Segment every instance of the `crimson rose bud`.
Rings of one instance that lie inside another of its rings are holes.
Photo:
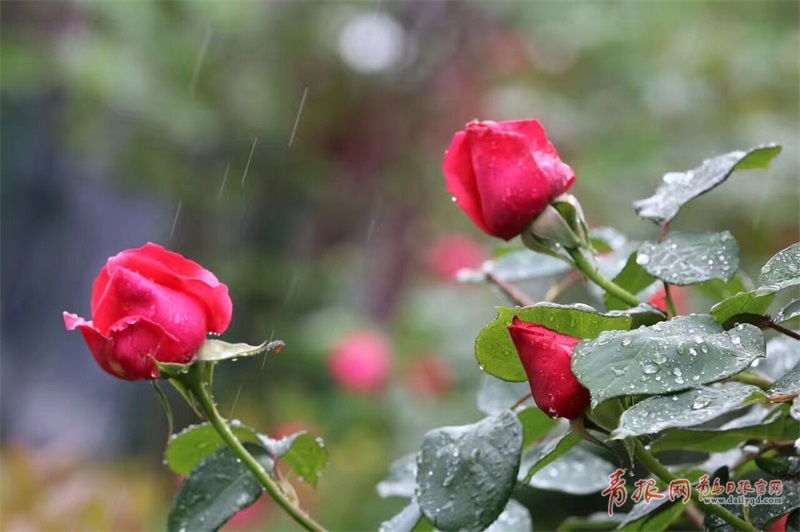
[[[578,382],[571,369],[571,360],[574,350],[580,339],[558,333],[540,325],[524,322],[515,317],[509,331],[529,381],[534,399],[539,408],[552,418],[561,417],[570,419],[579,418],[590,402],[590,393]]]
[[[555,148],[548,140],[544,129],[536,119],[504,122],[474,121],[467,124],[465,130],[456,133],[444,158],[443,170],[448,188],[460,206],[479,228],[489,235],[509,240],[520,234],[546,207],[553,199],[567,191],[576,180],[573,170],[561,161]]]
[[[209,333],[222,333],[228,328],[232,313],[232,305],[227,286],[220,283],[213,274],[198,264],[155,244],[149,243],[141,248],[124,251],[109,259],[94,282],[91,307],[93,321],[87,321],[74,314],[63,312],[67,330],[79,329],[98,363],[108,373],[125,380],[157,379],[160,373],[150,356],[161,363],[187,363],[192,361]]]

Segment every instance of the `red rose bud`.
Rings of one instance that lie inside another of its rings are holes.
[[[443,170],[448,188],[460,206],[479,228],[490,235],[509,240],[520,234],[547,206],[553,199],[567,191],[576,180],[573,170],[561,161],[554,147],[548,140],[544,129],[536,119],[506,122],[476,121],[467,124],[466,130],[456,133],[444,158]]]
[[[590,404],[590,393],[578,382],[571,369],[571,359],[575,348],[581,339],[560,334],[541,325],[524,322],[515,317],[509,331],[523,366],[527,374],[535,402],[541,410],[551,417],[578,418]]]
[[[213,274],[198,264],[155,244],[149,243],[141,248],[124,251],[109,259],[94,282],[91,307],[93,321],[87,321],[74,314],[63,312],[67,330],[79,329],[98,363],[108,373],[126,380],[156,379],[160,375],[153,359],[166,363],[187,363],[192,361],[209,333],[222,333],[228,328],[232,314],[232,305],[227,286],[220,283]]]

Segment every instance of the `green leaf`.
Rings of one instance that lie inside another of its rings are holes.
[[[757,440],[794,441],[800,431],[800,423],[785,414],[768,423],[724,430],[718,429],[678,429],[670,431],[650,445],[651,451],[658,452],[672,450],[697,451],[711,453],[728,451],[738,446],[744,441],[753,439]]]
[[[800,483],[784,481],[780,502],[773,504],[757,504],[749,507],[749,518],[752,524],[759,530],[764,530],[770,524],[782,516],[800,507]],[[726,532],[736,530],[721,518],[707,512],[704,524],[707,530],[713,532]],[[741,505],[721,504],[727,509],[740,517],[744,515]]]
[[[549,417],[537,407],[529,407],[519,412],[517,415],[523,429],[523,448],[525,448],[534,442],[542,438],[558,424],[558,420]]]
[[[648,303],[643,303],[634,307],[623,310],[615,310],[609,311],[606,315],[615,317],[618,316],[625,316],[631,318],[631,329],[635,329],[644,326],[653,325],[661,321],[666,321],[666,314],[662,311],[653,305]]]
[[[774,383],[769,389],[767,393],[772,397],[779,397],[800,394],[800,362]]]
[[[579,304],[570,306],[547,303],[538,303],[532,307],[520,308],[498,307],[498,317],[483,328],[476,339],[476,357],[481,367],[489,374],[506,381],[519,382],[527,380],[527,377],[507,328],[515,316],[524,321],[539,324],[562,334],[580,338],[594,338],[603,331],[614,329],[629,329],[633,319],[627,315],[612,316],[601,314],[590,307]]]
[[[500,532],[523,531],[529,531],[533,529],[533,523],[530,513],[526,507],[513,499],[510,499],[505,508],[496,521],[491,524],[484,532]]]
[[[419,454],[417,479],[419,503],[424,515],[440,530],[481,530],[495,521],[505,508],[514,487],[519,466],[523,432],[517,417],[509,410],[498,415],[485,418],[476,424],[454,427],[443,427],[430,431],[425,435]]]
[[[629,257],[622,271],[613,279],[614,283],[618,285],[632,294],[636,295],[655,282],[656,278],[645,270],[637,261],[637,253],[635,250]],[[624,310],[631,306],[609,293],[605,293],[604,298],[607,310]]]
[[[791,302],[784,307],[773,320],[777,323],[780,323],[791,320],[795,318],[800,317],[800,298]]]
[[[683,205],[723,183],[735,169],[767,168],[770,161],[781,152],[781,147],[774,144],[768,144],[743,151],[736,151],[705,160],[700,167],[684,172],[671,172],[664,175],[663,180],[652,197],[634,202],[634,207],[638,216],[651,220],[663,227],[675,217]]]
[[[523,382],[510,382],[499,379],[488,374],[483,374],[477,397],[477,404],[478,410],[487,415],[494,415],[509,409],[513,406],[521,399],[532,392],[527,381]]]
[[[313,486],[316,486],[322,470],[328,463],[328,454],[323,441],[306,432],[302,431],[278,440],[260,436],[261,441],[274,457],[279,457],[285,463],[290,466],[297,475]]]
[[[561,457],[576,445],[581,442],[581,438],[572,432],[560,435],[554,434],[550,436],[531,450],[526,452],[522,458],[522,462],[520,467],[519,480],[524,484],[529,483],[533,476],[545,467]]]
[[[410,498],[414,496],[416,488],[417,466],[418,453],[412,453],[396,460],[391,464],[388,476],[382,481],[377,484],[376,488],[380,497],[383,498],[394,496],[400,496]]]
[[[591,393],[593,406],[613,397],[644,394],[653,395],[679,391],[732,376],[747,368],[756,359],[765,355],[764,336],[756,326],[741,324],[731,331],[726,331],[708,315],[678,316],[670,321],[629,331],[611,331],[601,334],[597,339],[581,341],[577,346],[572,359],[572,371],[578,379]]]
[[[379,528],[379,532],[406,532],[413,531],[423,516],[419,504],[413,499],[402,511],[389,520],[382,523]]]
[[[609,476],[615,472],[617,467],[591,451],[589,443],[582,443],[566,452],[560,459],[554,461],[534,474],[528,484],[535,488],[562,492],[577,495],[582,495],[599,492],[608,487],[609,483]]]
[[[728,328],[735,324],[737,317],[743,317],[749,315],[759,315],[763,316],[767,311],[774,299],[774,294],[760,295],[753,291],[739,293],[721,301],[712,307],[710,311],[711,316],[719,323]]]
[[[739,267],[739,250],[736,241],[728,231],[718,233],[709,233],[693,234],[673,232],[660,242],[645,242],[638,251],[636,262],[643,267],[646,272],[668,283],[682,286],[704,282],[712,279],[731,280]]]
[[[570,266],[562,260],[526,249],[512,252],[484,263],[480,269],[464,269],[458,272],[458,281],[463,282],[481,283],[487,281],[486,273],[491,272],[496,276],[508,282],[516,282],[539,278],[550,277],[569,271]]]
[[[201,347],[197,356],[198,360],[206,362],[216,362],[254,356],[263,353],[268,353],[273,352],[278,355],[285,347],[285,343],[279,340],[275,341],[267,341],[257,346],[241,343],[233,344],[214,339],[208,339]]]
[[[792,477],[797,478],[800,474],[800,456],[780,456],[770,457],[760,456],[755,459],[756,464],[764,471],[779,478]]]
[[[800,342],[794,339],[783,335],[779,335],[771,339],[767,344],[767,358],[764,360],[759,360],[756,365],[758,371],[767,375],[774,380],[778,380],[800,362]]]
[[[198,425],[189,426],[179,433],[172,436],[169,445],[165,451],[165,460],[171,470],[180,475],[188,475],[193,470],[206,458],[215,453],[221,448],[225,447],[225,443],[210,423],[206,422]],[[246,442],[259,443],[258,434],[251,428],[241,425],[231,425],[231,429],[239,441]]]
[[[800,285],[800,243],[796,243],[773,256],[765,265],[762,269],[759,278],[759,287],[757,291],[761,294],[773,293],[786,288]]]
[[[196,531],[217,530],[238,512],[254,503],[262,493],[264,489],[255,477],[230,449],[224,447],[205,459],[189,476],[181,486],[176,496],[168,518],[167,527],[169,531],[191,530]],[[262,466],[269,471],[274,466],[268,452],[258,445],[245,443],[245,447]]]
[[[611,439],[621,439],[629,437],[655,433],[670,428],[696,426],[745,405],[765,398],[764,392],[754,386],[733,382],[713,387],[703,387],[668,396],[657,396],[648,398],[625,411],[621,417],[619,427],[611,435]]]
[[[649,502],[641,501],[635,504],[620,523],[619,528],[623,530],[645,530],[650,531],[651,527],[643,528],[644,522],[639,522],[646,518],[649,521],[656,516],[676,506],[683,508],[684,504],[671,501],[666,497],[662,499],[654,499]],[[637,526],[628,526],[637,523]]]

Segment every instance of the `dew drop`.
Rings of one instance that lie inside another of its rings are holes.
[[[711,399],[710,399],[706,397],[697,397],[692,404],[692,409],[695,410],[703,409],[711,403]]]
[[[682,371],[681,369],[676,367],[677,368],[674,368],[672,372],[673,374],[674,375],[678,377],[682,376]]]
[[[658,367],[651,364],[645,364],[642,369],[643,373],[644,373],[649,375],[657,373],[660,369]]]
[[[660,353],[655,353],[651,358],[652,361],[657,364],[662,364],[667,361],[667,357],[664,355]]]
[[[741,340],[738,336],[735,336],[731,337],[731,342],[735,345],[740,346],[741,344]]]
[[[683,378],[679,376],[675,378],[675,383],[678,384],[682,384],[685,382]]]
[[[632,338],[628,337],[627,337],[623,339],[621,343],[622,346],[629,346],[632,342]]]
[[[689,350],[689,354],[692,356],[697,356],[697,350],[694,348],[690,348]]]
[[[649,263],[650,262],[650,258],[648,255],[644,254],[638,254],[636,259],[636,263],[640,265],[645,265]]]

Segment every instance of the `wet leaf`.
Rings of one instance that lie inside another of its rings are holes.
[[[487,282],[486,274],[490,272],[508,282],[515,282],[558,275],[569,270],[571,266],[562,260],[526,249],[505,254],[498,258],[487,261],[479,269],[464,269],[458,272],[458,281],[463,282],[469,282],[476,283]]]
[[[537,407],[529,407],[519,412],[517,415],[523,428],[523,448],[542,438],[547,434],[558,424],[558,420],[549,417]]]
[[[260,436],[260,440],[271,454],[291,467],[295,474],[313,486],[316,486],[322,470],[328,463],[328,454],[323,441],[304,431],[302,431],[277,440],[264,436]]]
[[[640,248],[635,260],[649,274],[668,283],[682,286],[699,283],[713,279],[731,280],[739,267],[739,250],[736,241],[728,231],[718,233],[710,233],[694,234],[673,232],[659,243],[645,242]]]
[[[676,506],[685,506],[681,503],[671,501],[666,497],[662,499],[655,499],[647,503],[643,500],[634,505],[619,525],[620,529],[628,529],[626,527],[643,519],[655,517],[668,509],[668,507]],[[630,528],[636,530],[642,530],[640,526]],[[646,530],[652,530],[649,526]],[[643,525],[643,522],[637,525]]]
[[[531,390],[527,380],[524,382],[510,382],[499,379],[488,374],[484,374],[481,379],[481,382],[477,397],[477,408],[483,413],[489,415],[497,414],[509,409],[525,396],[530,394]]]
[[[621,272],[613,279],[614,283],[618,285],[632,294],[636,295],[656,281],[656,278],[645,270],[637,261],[637,251],[634,251],[629,257]],[[607,310],[624,310],[631,306],[607,292],[605,292],[604,299]]]
[[[764,315],[767,311],[774,299],[774,294],[757,295],[756,291],[748,291],[739,293],[723,300],[713,306],[710,311],[710,315],[718,322],[724,326],[731,327],[735,324],[737,317],[743,317],[749,315]],[[749,321],[745,319],[744,322]]]
[[[211,424],[206,422],[198,425],[189,426],[179,433],[174,435],[165,451],[165,460],[170,469],[180,475],[187,475],[207,457],[213,454],[226,445]],[[239,441],[255,443],[259,441],[256,431],[243,425],[233,424],[231,429]]]
[[[768,390],[768,394],[773,397],[787,396],[789,395],[800,394],[800,363],[799,363],[775,382],[773,384]]]
[[[763,439],[779,441],[786,441],[795,440],[800,432],[800,423],[787,415],[783,415],[768,423],[729,429],[673,429],[651,444],[651,451],[658,452],[672,450],[697,451],[711,453],[728,451],[738,446],[744,441],[752,439]]]
[[[634,202],[635,211],[639,216],[650,220],[663,227],[675,217],[683,205],[723,183],[734,170],[767,168],[771,160],[780,153],[781,147],[774,144],[769,144],[742,151],[736,151],[705,160],[700,167],[684,172],[672,172],[665,174],[654,195],[649,198]]]
[[[760,275],[758,293],[763,294],[773,293],[786,288],[800,285],[800,243],[796,243],[773,256],[765,265],[762,269]]]
[[[181,486],[176,496],[168,518],[167,527],[169,531],[191,530],[196,531],[217,530],[237,513],[255,502],[262,493],[264,489],[256,478],[229,448],[223,448],[207,458],[192,472]],[[272,470],[273,462],[268,452],[261,447],[251,443],[244,443],[245,447],[265,469]]]
[[[241,343],[233,344],[214,339],[208,339],[201,347],[197,356],[198,360],[206,362],[218,362],[259,355],[273,352],[277,354],[281,352],[285,346],[284,342],[280,341],[267,341],[257,346]]]
[[[775,521],[780,517],[800,507],[800,483],[783,481],[783,491],[780,497],[780,502],[776,504],[757,504],[749,507],[749,521],[759,530],[765,530],[767,526]],[[736,530],[721,518],[707,512],[704,524],[707,530],[713,532],[727,532]],[[721,504],[727,509],[740,517],[744,515],[741,505]]]
[[[744,323],[728,332],[708,315],[678,316],[670,321],[628,331],[609,331],[592,340],[586,340],[578,344],[572,359],[572,370],[578,379],[591,393],[593,406],[613,397],[629,395],[653,395],[679,391],[732,376],[747,368],[756,359],[765,355],[764,336],[757,327]]]
[[[402,511],[389,520],[382,523],[379,528],[379,532],[411,532],[417,525],[423,516],[418,503],[413,499]]]
[[[615,472],[617,467],[589,450],[589,443],[584,443],[570,449],[562,456],[537,472],[528,483],[532,487],[542,489],[567,493],[577,495],[581,495],[599,492],[608,487],[609,483],[609,476]]]
[[[520,422],[512,412],[507,411],[471,425],[437,428],[426,434],[419,452],[417,482],[419,503],[424,515],[440,530],[482,530],[495,521],[505,508],[514,486],[519,467],[523,432]]]
[[[412,453],[394,461],[391,465],[388,476],[376,486],[377,491],[380,497],[384,498],[394,496],[400,496],[410,498],[414,496],[416,488],[417,466],[417,453]]]
[[[777,323],[780,323],[794,319],[800,316],[800,299],[791,302],[784,307],[773,320]]]
[[[621,417],[619,426],[612,434],[612,439],[621,439],[629,437],[655,433],[670,428],[696,426],[752,402],[765,398],[764,394],[758,387],[735,382],[712,387],[703,387],[668,396],[658,396],[648,398],[625,411]]]
[[[493,522],[484,532],[504,532],[527,531],[533,530],[533,523],[530,513],[526,507],[515,500],[511,499],[495,522]]]
[[[560,305],[548,303],[539,303],[531,307],[521,308],[498,307],[498,317],[481,330],[476,341],[476,357],[481,367],[489,374],[506,381],[519,382],[526,381],[527,377],[508,330],[515,315],[525,322],[537,323],[562,334],[583,338],[593,338],[605,330],[618,329],[629,330],[633,319],[627,315],[610,316],[602,314],[586,305]]]
[[[581,438],[574,433],[570,432],[565,434],[552,434],[534,448],[524,454],[520,468],[519,479],[522,483],[528,483],[533,476],[541,470],[565,454],[571,449],[581,442]]]
[[[778,456],[772,457],[758,456],[755,461],[759,468],[766,472],[779,478],[792,477],[797,478],[800,474],[800,456]]]

